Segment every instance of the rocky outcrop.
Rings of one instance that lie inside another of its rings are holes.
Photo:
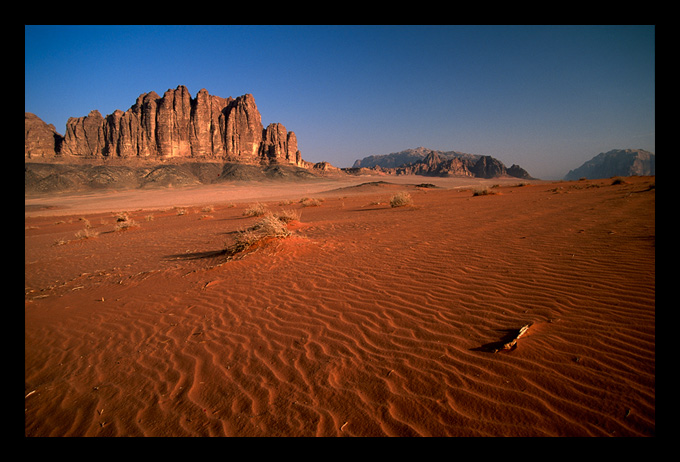
[[[248,94],[238,98],[227,108],[226,141],[226,155],[229,160],[238,162],[251,163],[257,160],[263,136],[263,128],[260,114],[257,110],[253,96]]]
[[[302,160],[299,152],[297,148],[297,139],[294,132],[287,132],[286,128],[281,123],[273,123],[266,128],[263,141],[260,146],[260,154],[261,158],[269,159],[271,163],[277,163],[282,161],[300,166],[302,166]]]
[[[445,159],[457,158],[475,162],[481,156],[455,151],[436,151],[422,147],[408,149],[403,151],[382,155],[373,155],[355,161],[352,168],[370,168],[374,167],[393,168],[401,167],[405,165],[417,163],[432,153],[436,153],[440,158]]]
[[[609,178],[613,176],[650,175],[655,175],[655,154],[641,149],[618,149],[599,154],[576,169],[569,171],[564,179],[569,181],[584,178],[590,179],[605,178]]]
[[[71,117],[67,120],[66,133],[60,154],[64,156],[85,156],[102,155],[105,148],[104,133],[104,119],[97,110],[92,110],[86,117],[76,118]]]
[[[507,174],[510,176],[522,179],[526,179],[529,180],[534,179],[529,173],[518,165],[514,164],[512,166],[507,169]]]
[[[492,178],[506,176],[528,179],[533,179],[526,171],[517,165],[513,165],[509,170],[501,161],[491,156],[485,156],[469,154],[456,151],[436,151],[420,147],[386,155],[370,156],[356,161],[350,170],[362,169],[366,168],[388,174],[415,174],[427,176],[453,176],[487,178]],[[408,161],[398,165],[394,165],[405,160]]]
[[[180,85],[175,90],[169,89],[161,97],[153,91],[139,96],[135,104],[126,111],[117,110],[104,117],[95,109],[86,116],[68,119],[64,138],[31,113],[26,113],[26,160],[38,156],[64,160],[82,158],[91,159],[202,160],[259,164],[281,164],[303,165],[295,134],[287,131],[282,124],[274,123],[264,128],[253,95],[247,94],[234,99],[210,95],[202,88],[193,99],[185,86]]]
[[[475,177],[484,178],[494,178],[503,176],[507,174],[507,170],[504,164],[500,161],[490,156],[482,156],[474,165],[471,170]]]
[[[508,170],[501,161],[490,156],[484,156],[468,154],[455,151],[444,152],[417,148],[381,156],[372,156],[356,161],[350,170],[355,170],[367,168],[386,174],[414,174],[428,176],[453,176],[487,178],[493,178],[505,176],[509,176],[527,179],[532,179],[530,175],[521,167],[514,165]],[[415,159],[415,160],[396,167],[389,167],[402,159]]]
[[[402,166],[395,169],[397,174],[415,174],[429,176],[473,176],[470,167],[475,164],[469,159],[456,157],[448,158],[441,157],[436,151],[432,151],[422,159]]]
[[[62,136],[56,132],[55,127],[51,124],[47,124],[34,114],[26,112],[25,115],[25,159],[36,158],[53,157],[61,150]]]

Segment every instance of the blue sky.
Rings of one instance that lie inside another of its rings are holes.
[[[185,84],[193,98],[202,87],[211,94],[225,97],[253,93],[264,125],[277,121],[296,133],[303,159],[314,162],[325,160],[339,167],[351,166],[355,159],[420,147],[495,156],[508,166],[517,163],[538,178],[557,179],[599,153],[620,148],[640,148],[655,152],[655,26],[25,26],[25,111],[32,112],[64,134],[67,118],[87,115],[93,108],[106,115],[118,109],[127,110],[141,93],[154,91],[161,95],[168,89]]]

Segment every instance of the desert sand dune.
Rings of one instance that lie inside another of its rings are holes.
[[[614,186],[611,179],[518,185],[519,181],[502,181],[486,195],[474,195],[477,184],[454,184],[432,179],[439,188],[416,187],[412,178],[402,184],[314,184],[244,196],[209,187],[27,199],[25,242],[25,435],[30,436],[655,436],[655,177],[632,177]],[[222,250],[260,218],[243,216],[253,202],[262,202],[270,211],[295,210],[301,218],[290,223],[291,237],[271,240],[228,260]],[[495,347],[527,323],[531,326],[511,350],[494,352]],[[390,207],[390,196],[405,189],[414,201],[408,207]],[[134,225],[116,232],[117,213],[125,209]],[[302,206],[304,196],[320,199],[314,206]],[[75,237],[89,225],[90,239]]]

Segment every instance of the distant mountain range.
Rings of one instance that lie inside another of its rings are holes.
[[[517,165],[512,165],[509,169],[499,160],[490,156],[477,155],[454,151],[441,151],[433,150],[421,147],[389,154],[369,156],[355,161],[351,170],[365,168],[395,174],[415,174],[427,176],[465,176],[481,178],[491,178],[507,176],[525,179],[532,179],[528,172]]]
[[[582,178],[592,179],[601,178],[609,178],[613,176],[627,176],[638,175],[642,176],[651,175],[655,175],[655,154],[641,149],[618,149],[599,154],[579,167],[568,172],[564,179],[570,181]]]

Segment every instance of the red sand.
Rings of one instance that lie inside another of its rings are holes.
[[[606,180],[520,185],[506,181],[490,195],[474,197],[471,189],[424,189],[399,185],[365,186],[320,195],[321,186],[310,196],[326,198],[318,207],[301,207],[302,185],[260,196],[270,210],[294,209],[302,213],[291,237],[272,241],[240,259],[226,262],[219,252],[241,230],[258,220],[242,215],[255,196],[221,195],[213,189],[123,192],[26,200],[25,267],[25,435],[29,436],[654,436],[655,430],[655,194],[653,177],[633,177],[618,185]],[[105,197],[125,197],[128,212],[138,226],[116,232],[115,203]],[[525,324],[532,325],[513,351],[492,353],[491,349]],[[408,189],[414,201],[411,207],[390,208],[390,195]],[[97,237],[76,239],[86,222]],[[160,196],[186,208],[184,215],[162,203]],[[214,206],[212,211],[200,211],[207,202]],[[287,194],[293,203],[279,205]]]

